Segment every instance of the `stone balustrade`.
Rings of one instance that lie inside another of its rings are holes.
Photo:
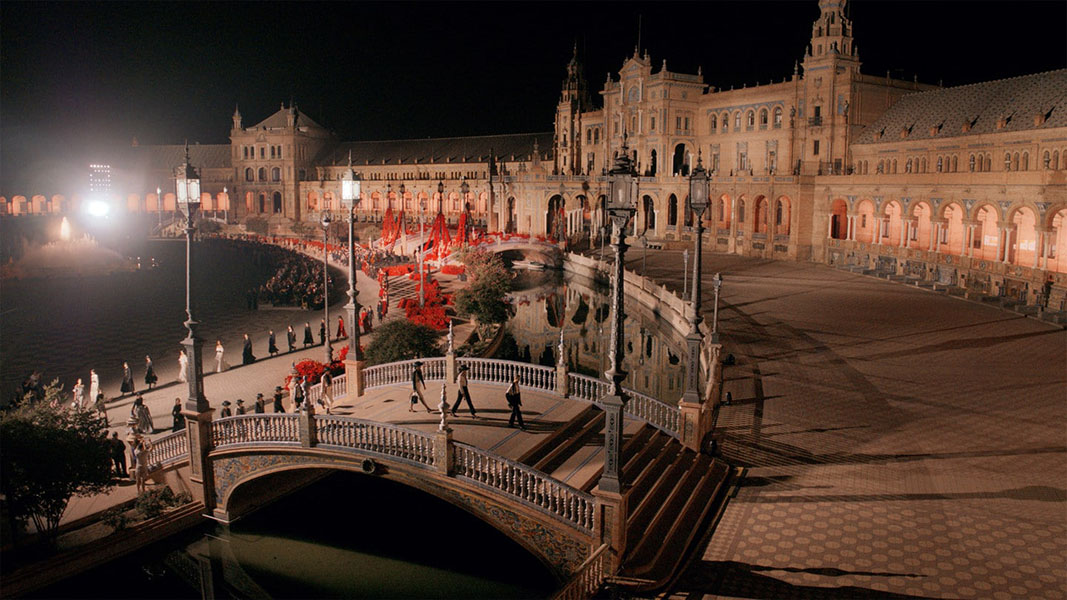
[[[300,443],[299,417],[295,414],[274,413],[276,414],[249,414],[224,418],[211,422],[211,438],[214,449],[233,445],[256,443]]]
[[[183,461],[188,459],[188,437],[185,430],[180,430],[161,437],[152,441],[149,457],[149,464],[167,465]]]
[[[328,415],[316,415],[314,419],[315,434],[319,446],[334,446],[339,448],[352,449],[411,462],[419,465],[434,466],[434,436],[389,424],[347,417]]]
[[[460,443],[454,443],[453,467],[456,477],[468,479],[523,501],[576,527],[589,534],[593,531],[595,501],[594,497],[556,480],[535,469],[493,454],[476,447]]]
[[[607,544],[603,544],[592,553],[578,569],[564,587],[553,596],[553,600],[586,600],[595,596],[606,577],[610,565],[608,549],[611,547]]]

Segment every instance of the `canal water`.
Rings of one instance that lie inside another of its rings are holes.
[[[211,572],[216,598],[540,598],[550,596],[559,585],[545,566],[510,538],[457,507],[397,483],[356,473],[336,473],[264,508],[228,527],[209,525],[168,540],[34,594],[38,598],[201,598],[202,573]]]

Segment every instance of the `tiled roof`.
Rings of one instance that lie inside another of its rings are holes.
[[[288,127],[288,113],[291,110],[283,105],[280,109],[266,119],[255,125],[255,129],[282,129]],[[322,129],[322,126],[317,123],[297,108],[295,108],[297,115],[296,126],[307,126]]]
[[[185,155],[185,145],[148,145],[130,147],[124,151],[123,164],[152,170],[169,169],[175,169],[184,163]],[[188,146],[191,165],[197,168],[228,168],[232,167],[231,156],[231,146],[227,144],[212,144],[206,145],[192,144]]]
[[[314,163],[325,166],[346,164],[351,150],[353,165],[380,164],[392,165],[401,164],[439,164],[487,161],[491,152],[504,161],[527,160],[532,156],[535,140],[543,157],[551,156],[553,141],[553,133],[517,134],[443,138],[433,138],[379,141],[345,142],[329,148],[317,158]]]
[[[1067,68],[1054,71],[912,94],[903,97],[856,139],[855,144],[893,143],[905,140],[942,139],[991,133],[1053,128],[1067,126]],[[900,135],[906,129],[911,129],[905,138]],[[1043,121],[1035,124],[1035,119],[1040,114]]]

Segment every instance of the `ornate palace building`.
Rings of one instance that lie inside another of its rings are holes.
[[[705,83],[702,74],[675,73],[637,50],[603,83],[598,104],[591,97],[576,55],[568,63],[551,133],[346,143],[292,105],[248,127],[235,110],[229,144],[192,146],[192,162],[202,168],[205,211],[226,210],[230,222],[264,216],[275,230],[286,230],[296,221],[317,220],[322,211],[339,211],[340,177],[350,158],[364,183],[360,219],[379,220],[387,209],[413,216],[441,212],[453,223],[464,210],[485,228],[533,234],[574,244],[596,243],[607,184],[603,173],[625,143],[638,165],[640,199],[632,233],[654,247],[679,247],[692,243],[692,214],[686,208],[689,173],[699,159],[710,172],[713,203],[706,215],[708,249],[770,258],[826,262],[1034,304],[1048,295],[1050,308],[1063,309],[1067,283],[1067,185],[1067,69],[951,88],[864,74],[843,0],[821,0],[809,44],[788,80],[726,91]],[[184,154],[181,146],[135,146],[110,161],[111,187],[127,195],[120,203],[131,211],[174,211],[173,194],[157,198],[155,188],[165,187]],[[16,196],[0,204],[6,214],[58,211],[77,199]]]

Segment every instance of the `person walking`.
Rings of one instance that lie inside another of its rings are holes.
[[[103,393],[98,393],[93,405],[99,417],[106,423],[108,422],[107,410],[105,398]]]
[[[121,393],[121,397],[135,392],[132,371],[127,362],[123,361],[123,376],[120,389]]]
[[[269,330],[268,343],[268,355],[273,356],[279,354],[279,350],[276,344],[276,339],[275,334],[272,329]]]
[[[276,386],[273,396],[273,408],[275,413],[284,413],[285,411],[283,404],[283,397],[284,399],[283,388],[280,386]]]
[[[180,352],[178,360],[179,364],[178,382],[185,383],[188,381],[188,356],[183,348]]]
[[[248,335],[249,334],[244,334],[244,340],[242,354],[242,365],[248,365],[253,363],[256,359],[253,354],[252,343]]]
[[[305,322],[303,341],[304,348],[314,345],[314,341],[311,328],[309,322]]]
[[[511,409],[508,426],[509,428],[514,427],[515,422],[517,421],[521,430],[526,431],[521,411],[521,399],[519,387],[520,376],[515,376],[512,382],[506,390],[505,395],[507,403]]]
[[[291,324],[287,326],[286,338],[287,336],[288,351],[292,353],[295,349],[296,339],[296,335]]]
[[[331,373],[327,370],[323,374],[320,380],[321,388],[321,392],[319,404],[324,407],[327,415],[331,414],[333,401],[331,391],[333,381]]]
[[[183,430],[185,427],[185,417],[182,412],[181,399],[179,398],[175,398],[175,402],[172,411],[172,432],[177,432]]]
[[[325,322],[325,319],[321,319],[320,322],[319,334],[320,340],[320,345],[325,345],[326,341],[327,331],[327,326]]]
[[[254,414],[265,414],[265,407],[266,401],[263,393],[258,393],[255,400],[254,404],[253,409]]]
[[[139,394],[136,398],[131,408],[131,417],[136,420],[135,428],[137,433],[144,435],[153,433],[154,427],[149,410],[145,405],[143,397]]]
[[[234,416],[231,407],[230,409],[231,403],[229,400],[224,400],[222,403],[222,407],[219,414],[219,418],[224,418]]]
[[[347,337],[347,333],[345,327],[343,316],[338,316],[338,321],[336,339],[342,339]]]
[[[135,472],[135,481],[138,494],[145,491],[149,473],[149,464],[151,444],[149,440],[145,438],[140,438],[134,451],[136,459]]]
[[[477,417],[476,412],[473,406],[468,388],[468,381],[467,372],[469,368],[466,364],[459,366],[459,372],[457,378],[457,382],[458,390],[456,399],[451,409],[451,416],[457,417],[456,409],[460,406],[461,402],[465,399],[468,407],[473,418]]]
[[[73,398],[72,407],[77,408],[85,408],[85,387],[81,378],[78,378],[73,390]]]
[[[409,408],[409,412],[415,412],[413,407],[416,401],[420,402],[426,409],[428,413],[434,412],[427,404],[424,397],[425,381],[421,368],[423,363],[420,361],[414,361],[411,379],[412,387],[412,391]]]
[[[99,378],[97,374],[94,369],[90,369],[90,377],[89,396],[90,400],[95,399],[100,392],[100,387]]]
[[[298,412],[302,409],[307,397],[306,378],[302,376],[296,379],[293,412]]]
[[[126,452],[126,445],[119,437],[119,433],[116,431],[112,433],[112,437],[108,440],[111,458],[114,465],[115,474],[119,477],[128,478],[129,474],[127,469]]]
[[[144,378],[147,388],[151,390],[158,380],[158,378],[154,371],[153,361],[149,355],[146,355],[145,359],[146,363],[146,370]]]
[[[216,373],[221,373],[224,369],[224,348],[222,344],[220,339],[217,339],[215,350],[216,366]]]

